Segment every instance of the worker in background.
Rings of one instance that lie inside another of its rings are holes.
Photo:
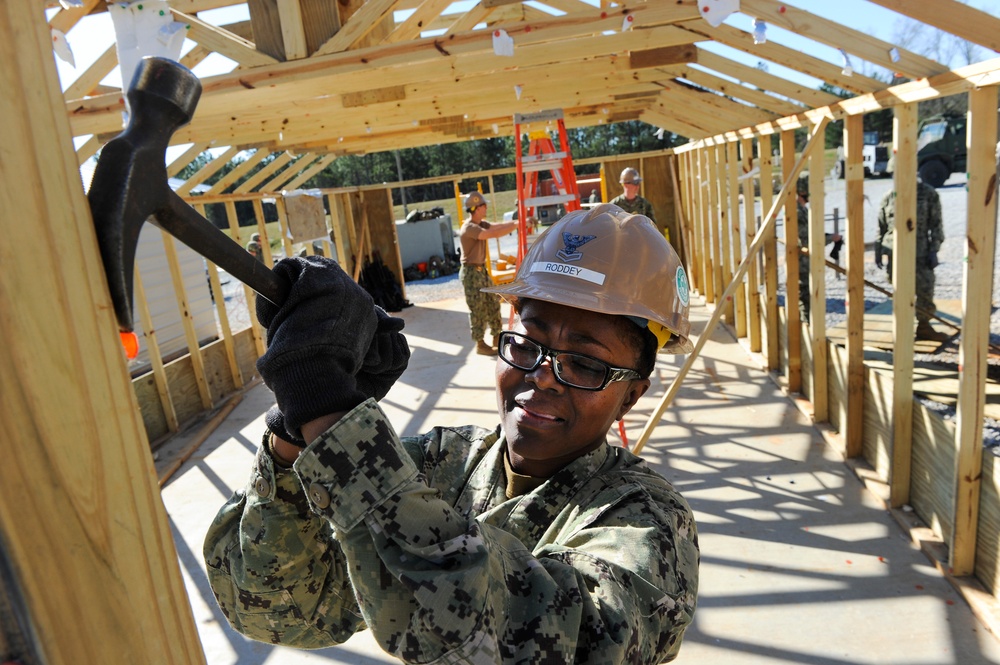
[[[375,309],[370,298],[331,260],[315,257],[284,259],[274,270],[292,283],[288,299],[280,308],[258,297],[257,316],[267,331],[268,349],[258,362],[258,371],[277,399],[247,484],[221,509],[207,534],[204,550],[210,583],[225,616],[236,629],[253,639],[302,648],[320,648],[344,641],[367,626],[383,649],[407,663],[522,663],[655,664],[674,659],[695,610],[699,559],[696,525],[688,504],[668,481],[627,450],[607,442],[608,431],[648,390],[659,347],[673,353],[690,353],[687,279],[678,257],[648,219],[605,204],[590,211],[572,211],[533,244],[512,283],[489,289],[509,300],[518,317],[502,335],[495,373],[499,424],[493,431],[473,426],[435,428],[422,436],[399,439],[378,403],[406,366],[408,352],[401,321]],[[481,412],[481,401],[467,407]]]
[[[246,251],[259,261],[264,262],[264,258],[260,239],[261,237],[259,233],[253,233],[250,240],[246,246]]]
[[[938,252],[944,239],[943,223],[940,199],[936,189],[918,180],[917,189],[915,291],[916,299],[915,304],[917,323],[915,334],[916,340],[945,341],[950,335],[935,330],[929,320],[936,312],[934,301],[935,277],[934,270],[938,264]],[[882,199],[878,213],[879,233],[875,246],[875,258],[877,267],[885,267],[891,282],[893,273],[892,255],[896,190],[890,190]],[[884,263],[883,256],[889,257]]]
[[[515,230],[518,224],[514,221],[491,224],[486,221],[487,205],[485,197],[475,190],[464,199],[464,207],[468,214],[460,229],[461,258],[460,277],[470,314],[471,335],[476,345],[476,352],[481,355],[496,355],[497,338],[501,330],[500,301],[496,296],[482,291],[482,289],[493,285],[485,263],[488,255],[487,241],[491,238],[499,238]],[[493,337],[491,344],[483,340],[487,326]]]
[[[651,203],[639,194],[642,179],[635,168],[630,167],[623,169],[620,175],[620,183],[623,189],[623,193],[610,201],[627,212],[646,216],[656,224],[653,208]],[[662,232],[669,243],[669,233],[665,228]]]
[[[810,302],[811,298],[809,286],[810,266],[810,258],[808,254],[809,242],[809,211],[807,207],[809,199],[809,181],[808,176],[801,176],[797,181],[796,187],[797,197],[797,222],[799,254],[799,301],[801,320],[808,321],[810,310]],[[844,242],[840,234],[825,233],[824,244],[836,243],[831,255],[836,259]]]

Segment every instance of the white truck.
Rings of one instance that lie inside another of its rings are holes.
[[[862,158],[865,177],[890,175],[889,166],[889,160],[891,147],[889,143],[879,142],[879,135],[877,131],[864,131],[863,140]],[[843,146],[837,148],[837,160],[834,167],[835,176],[839,179],[843,179],[845,166]]]

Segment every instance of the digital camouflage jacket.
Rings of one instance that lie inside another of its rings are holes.
[[[264,446],[258,452],[249,483],[222,508],[209,531],[204,548],[210,582],[223,611],[235,628],[254,639],[304,648],[319,648],[342,642],[367,625],[383,648],[408,663],[657,663],[674,658],[695,609],[699,557],[695,524],[689,506],[667,481],[626,450],[606,445],[573,461],[535,490],[507,499],[502,434],[473,427],[435,429],[423,436],[399,440],[378,405],[371,399],[355,409],[305,449],[291,470],[277,468]]]
[[[623,194],[616,197],[609,202],[618,206],[630,214],[639,214],[647,217],[655,222],[655,219],[652,205],[648,200],[638,195],[630,201]]]

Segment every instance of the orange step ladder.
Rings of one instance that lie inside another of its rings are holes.
[[[518,196],[518,266],[527,251],[527,220],[529,215],[534,216],[539,208],[562,204],[567,212],[581,209],[578,187],[565,127],[562,109],[514,115],[516,174],[516,184]],[[521,125],[556,122],[560,149],[556,148],[548,130],[537,130],[529,133],[528,155],[522,155],[522,136]],[[539,172],[550,171],[557,190],[556,194],[541,195],[539,191]]]

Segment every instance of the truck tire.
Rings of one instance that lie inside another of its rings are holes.
[[[834,167],[834,175],[836,179],[844,179],[845,175],[845,166],[843,160],[836,160]]]
[[[919,174],[923,182],[935,188],[941,187],[950,175],[949,170],[945,164],[939,160],[935,159],[922,163],[919,168]]]

